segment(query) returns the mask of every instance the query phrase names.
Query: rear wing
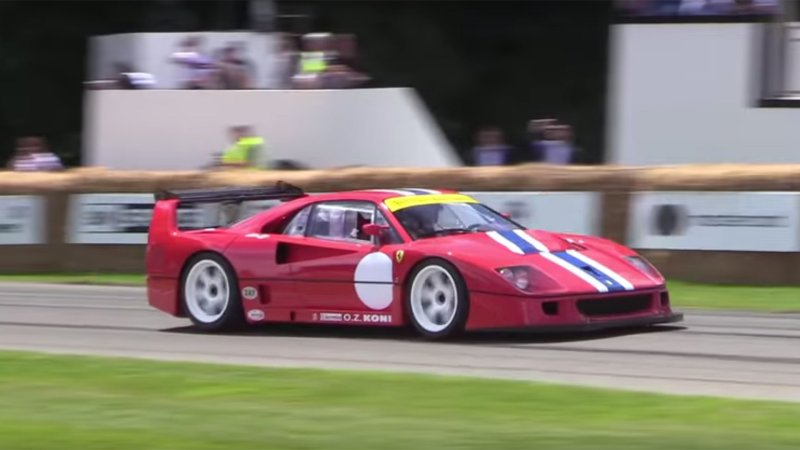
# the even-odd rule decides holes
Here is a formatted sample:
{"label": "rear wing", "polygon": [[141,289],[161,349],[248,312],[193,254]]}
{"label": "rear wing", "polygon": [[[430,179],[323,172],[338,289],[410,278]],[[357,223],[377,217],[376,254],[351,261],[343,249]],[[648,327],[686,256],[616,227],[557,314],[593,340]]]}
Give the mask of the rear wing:
{"label": "rear wing", "polygon": [[245,201],[268,200],[288,200],[303,197],[307,195],[301,188],[279,181],[274,187],[240,187],[167,191],[160,191],[154,194],[156,202],[167,200],[177,200],[180,204],[199,203],[209,203],[228,202],[237,203]]}
{"label": "rear wing", "polygon": [[279,182],[275,185],[270,187],[246,187],[182,190],[171,191],[163,190],[154,194],[155,204],[148,234],[148,244],[152,244],[167,241],[179,231],[178,222],[178,207],[182,204],[211,203],[229,204],[239,204],[244,201],[273,200],[285,201],[306,196],[307,195],[302,189],[284,182]]}

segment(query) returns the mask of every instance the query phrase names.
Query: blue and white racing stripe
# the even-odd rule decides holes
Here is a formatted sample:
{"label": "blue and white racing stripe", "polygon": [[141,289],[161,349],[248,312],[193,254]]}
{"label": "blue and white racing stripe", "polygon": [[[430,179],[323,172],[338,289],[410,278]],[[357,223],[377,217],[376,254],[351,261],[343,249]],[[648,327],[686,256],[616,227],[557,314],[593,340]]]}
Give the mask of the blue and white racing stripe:
{"label": "blue and white racing stripe", "polygon": [[633,290],[634,288],[633,284],[619,274],[591,258],[574,250],[567,250],[566,253],[571,256],[581,261],[601,273],[620,286],[625,290]]}
{"label": "blue and white racing stripe", "polygon": [[515,253],[522,254],[532,254],[549,251],[547,247],[542,243],[522,230],[501,230],[499,231],[491,231],[487,233],[488,236]]}
{"label": "blue and white racing stripe", "polygon": [[626,279],[619,274],[591,258],[574,250],[552,252],[541,242],[522,230],[489,231],[487,235],[492,239],[514,253],[522,255],[537,254],[567,270],[591,285],[600,292],[633,290],[634,286]]}
{"label": "blue and white racing stripe", "polygon": [[495,241],[514,253],[521,254],[519,255],[526,254],[525,250],[515,243],[504,236],[501,232],[495,231],[486,232],[488,236]]}
{"label": "blue and white racing stripe", "polygon": [[[574,251],[569,250],[565,252],[559,252],[553,253],[553,255],[587,275],[593,278],[605,288],[600,292],[605,292],[609,291],[613,292],[633,289],[633,286],[626,280],[614,272],[591,259]],[[593,286],[597,287],[596,283],[591,283]]]}
{"label": "blue and white racing stripe", "polygon": [[609,288],[590,274],[583,270],[579,267],[572,264],[553,253],[542,253],[542,257],[543,257],[567,270],[591,285],[600,292],[608,292]]}
{"label": "blue and white racing stripe", "polygon": [[514,230],[510,232],[510,233],[521,239],[529,244],[535,248],[539,252],[548,252],[549,250],[546,245],[545,245],[523,230]]}

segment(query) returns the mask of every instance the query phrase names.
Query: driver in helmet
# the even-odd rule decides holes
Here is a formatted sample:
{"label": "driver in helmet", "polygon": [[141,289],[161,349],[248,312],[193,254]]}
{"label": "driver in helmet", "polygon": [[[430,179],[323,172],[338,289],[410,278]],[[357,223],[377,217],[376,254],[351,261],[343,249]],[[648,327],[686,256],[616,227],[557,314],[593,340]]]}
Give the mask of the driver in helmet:
{"label": "driver in helmet", "polygon": [[416,237],[434,234],[434,233],[442,228],[438,223],[439,215],[443,208],[442,204],[431,204],[418,206],[411,208],[404,214],[398,218],[409,233]]}

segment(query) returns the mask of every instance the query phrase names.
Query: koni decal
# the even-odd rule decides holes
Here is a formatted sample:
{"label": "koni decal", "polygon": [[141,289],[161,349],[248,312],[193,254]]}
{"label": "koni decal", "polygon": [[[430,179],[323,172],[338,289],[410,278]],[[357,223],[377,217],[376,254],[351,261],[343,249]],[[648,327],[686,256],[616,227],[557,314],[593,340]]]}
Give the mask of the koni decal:
{"label": "koni decal", "polygon": [[323,312],[314,315],[320,322],[335,322],[358,323],[392,323],[392,314],[360,313],[349,313],[327,312]]}

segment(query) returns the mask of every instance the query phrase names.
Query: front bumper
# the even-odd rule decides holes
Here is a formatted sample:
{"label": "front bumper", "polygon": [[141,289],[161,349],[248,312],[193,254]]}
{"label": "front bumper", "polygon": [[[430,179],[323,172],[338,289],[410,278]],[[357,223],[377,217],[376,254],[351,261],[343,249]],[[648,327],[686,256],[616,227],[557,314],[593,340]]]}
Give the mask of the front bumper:
{"label": "front bumper", "polygon": [[684,315],[672,311],[668,291],[664,288],[599,294],[579,295],[569,295],[554,297],[537,297],[509,296],[474,292],[470,292],[470,310],[466,329],[471,330],[498,329],[532,329],[544,331],[590,331],[614,328],[621,328],[680,322]]}

